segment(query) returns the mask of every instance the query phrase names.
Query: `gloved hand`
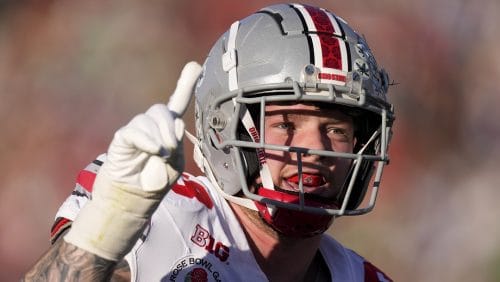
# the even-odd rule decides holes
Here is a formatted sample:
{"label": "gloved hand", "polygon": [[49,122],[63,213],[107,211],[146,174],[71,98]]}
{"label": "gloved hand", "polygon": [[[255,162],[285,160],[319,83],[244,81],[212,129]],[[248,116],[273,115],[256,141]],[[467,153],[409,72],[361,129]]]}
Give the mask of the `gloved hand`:
{"label": "gloved hand", "polygon": [[107,259],[117,261],[130,251],[153,213],[164,196],[182,173],[184,166],[182,140],[184,132],[184,123],[181,119],[188,105],[194,90],[194,86],[201,71],[201,66],[194,62],[189,62],[184,68],[178,81],[177,86],[167,105],[161,104],[154,105],[144,113],[136,116],[127,125],[116,132],[108,150],[107,158],[100,169],[95,180],[92,193],[92,199],[83,207],[68,233],[64,238],[67,242]]}

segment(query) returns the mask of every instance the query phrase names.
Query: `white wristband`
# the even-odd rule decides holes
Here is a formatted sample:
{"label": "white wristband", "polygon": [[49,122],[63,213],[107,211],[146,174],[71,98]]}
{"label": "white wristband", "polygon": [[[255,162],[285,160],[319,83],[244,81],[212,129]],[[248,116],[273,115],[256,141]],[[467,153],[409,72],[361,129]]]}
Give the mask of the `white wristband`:
{"label": "white wristband", "polygon": [[[139,188],[132,187],[128,187],[114,183],[106,179],[106,174],[101,172],[96,178],[94,186],[93,198],[83,207],[64,240],[76,246],[108,260],[119,261],[130,251],[141,234],[146,224],[161,200],[168,189],[161,193],[153,193],[144,191]],[[101,184],[107,185],[105,189],[99,189]]]}

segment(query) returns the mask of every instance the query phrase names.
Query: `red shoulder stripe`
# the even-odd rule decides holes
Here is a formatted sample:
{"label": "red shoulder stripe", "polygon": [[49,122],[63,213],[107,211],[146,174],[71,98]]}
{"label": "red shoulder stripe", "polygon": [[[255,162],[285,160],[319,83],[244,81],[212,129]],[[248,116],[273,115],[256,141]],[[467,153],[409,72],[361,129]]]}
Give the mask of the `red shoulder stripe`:
{"label": "red shoulder stripe", "polygon": [[92,192],[93,184],[95,180],[96,176],[96,173],[86,170],[81,170],[77,177],[77,183],[83,187],[83,188],[89,192]]}
{"label": "red shoulder stripe", "polygon": [[200,184],[183,176],[183,181],[177,181],[175,185],[172,188],[173,192],[177,193],[177,194],[185,196],[189,198],[196,198],[200,202],[210,209],[213,207],[213,203],[210,197],[204,187]]}

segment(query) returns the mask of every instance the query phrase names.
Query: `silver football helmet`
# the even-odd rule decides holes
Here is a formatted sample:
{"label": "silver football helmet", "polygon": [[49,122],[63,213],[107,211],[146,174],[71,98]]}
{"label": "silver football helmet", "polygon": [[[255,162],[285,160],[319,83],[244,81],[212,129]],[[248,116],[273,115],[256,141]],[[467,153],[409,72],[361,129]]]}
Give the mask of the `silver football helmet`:
{"label": "silver football helmet", "polygon": [[[385,100],[389,82],[387,73],[379,68],[364,38],[359,35],[343,20],[327,10],[310,6],[294,4],[281,4],[266,7],[244,19],[233,23],[229,30],[220,37],[211,50],[204,64],[202,73],[195,90],[196,123],[195,160],[225,199],[258,211],[264,220],[279,232],[292,236],[309,236],[323,232],[328,228],[335,216],[362,214],[373,210],[383,170],[389,160],[387,152],[394,118],[393,106]],[[263,133],[264,108],[267,103],[285,102],[330,104],[348,109],[356,114],[357,142],[354,153],[347,153],[286,146],[282,144],[270,144],[262,140]],[[267,168],[265,150],[279,150],[298,155],[297,173],[301,178],[302,164],[300,155],[315,154],[325,157],[350,159],[351,167],[342,190],[330,204],[312,199],[304,192],[302,180],[299,181],[299,193],[285,193],[273,184]],[[249,187],[252,179],[259,176],[262,180],[262,187],[255,189]]]}

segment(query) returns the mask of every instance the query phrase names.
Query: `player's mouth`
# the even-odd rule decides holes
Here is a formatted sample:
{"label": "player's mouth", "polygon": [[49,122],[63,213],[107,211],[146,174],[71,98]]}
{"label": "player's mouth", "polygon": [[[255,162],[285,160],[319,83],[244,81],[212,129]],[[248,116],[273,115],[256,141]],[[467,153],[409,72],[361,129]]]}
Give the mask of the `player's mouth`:
{"label": "player's mouth", "polygon": [[[302,176],[302,185],[305,193],[309,193],[319,195],[323,194],[328,188],[328,183],[323,175],[319,174],[315,174],[303,173]],[[294,175],[289,177],[284,180],[284,185],[281,185],[284,189],[297,192],[300,191],[299,187],[299,183],[300,179],[299,175]]]}

